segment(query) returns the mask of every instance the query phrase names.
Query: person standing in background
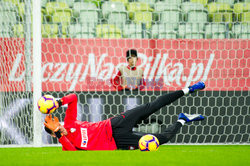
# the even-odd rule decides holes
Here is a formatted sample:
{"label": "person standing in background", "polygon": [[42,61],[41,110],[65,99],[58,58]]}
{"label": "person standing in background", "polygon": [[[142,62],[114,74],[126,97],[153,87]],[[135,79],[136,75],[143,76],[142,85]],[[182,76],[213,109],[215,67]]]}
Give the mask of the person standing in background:
{"label": "person standing in background", "polygon": [[143,69],[139,68],[141,67],[136,67],[137,62],[138,60],[137,51],[133,49],[131,49],[126,52],[126,57],[128,64],[127,66],[123,66],[119,67],[117,75],[113,78],[111,78],[111,83],[118,91],[125,90],[138,90],[138,89],[142,90],[145,86],[146,85],[145,81],[143,77]]}

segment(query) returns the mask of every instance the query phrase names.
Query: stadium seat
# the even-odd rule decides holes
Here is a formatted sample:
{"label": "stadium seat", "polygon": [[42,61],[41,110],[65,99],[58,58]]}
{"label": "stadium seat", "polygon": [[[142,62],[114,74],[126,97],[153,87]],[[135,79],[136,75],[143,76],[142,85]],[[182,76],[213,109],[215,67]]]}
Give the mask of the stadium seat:
{"label": "stadium seat", "polygon": [[224,23],[229,23],[230,28],[231,27],[232,19],[232,10],[229,4],[225,3],[212,3],[208,4],[208,7],[209,17],[212,22],[217,22],[221,23],[226,22]]}
{"label": "stadium seat", "polygon": [[204,35],[204,33],[203,28],[199,25],[201,24],[193,23],[188,23],[184,24],[180,24],[178,30],[179,30],[178,37],[181,38],[196,39],[202,39]]}
{"label": "stadium seat", "polygon": [[250,24],[235,24],[232,28],[232,32],[234,36],[234,38],[249,39],[250,37]]}
{"label": "stadium seat", "polygon": [[24,21],[25,5],[25,3],[23,2],[19,2],[21,3],[17,4],[18,9],[18,13],[20,17],[21,18],[19,19]]}
{"label": "stadium seat", "polygon": [[114,24],[120,27],[122,27],[123,24],[124,26],[127,18],[127,13],[124,4],[120,2],[104,2],[103,6],[102,4],[102,9],[103,17],[107,20],[109,24]]}
{"label": "stadium seat", "polygon": [[101,5],[104,0],[81,0],[79,1],[83,1],[95,4],[96,6],[96,7],[100,8]]}
{"label": "stadium seat", "polygon": [[215,39],[219,38],[217,39],[222,39],[226,38],[226,30],[227,32],[225,24],[216,23],[212,23],[207,25],[206,24],[205,31],[205,38],[210,38]]}
{"label": "stadium seat", "polygon": [[73,15],[74,17],[78,17],[80,16],[80,12],[83,11],[89,11],[89,12],[93,11],[97,12],[98,10],[98,9],[95,5],[95,4],[88,2],[75,2],[73,5]]}
{"label": "stadium seat", "polygon": [[96,26],[96,36],[100,38],[111,38],[109,39],[116,38],[122,38],[122,34],[120,28],[116,27],[115,25],[109,24],[100,24]]}
{"label": "stadium seat", "polygon": [[76,0],[54,0],[57,2],[61,2],[66,3],[69,7],[73,7],[74,1]]}
{"label": "stadium seat", "polygon": [[129,38],[142,38],[142,26],[138,24],[126,24],[123,30],[124,37]]}
{"label": "stadium seat", "polygon": [[58,29],[58,37],[63,38],[67,38],[68,34],[68,26],[70,25],[66,24],[59,24]]}
{"label": "stadium seat", "polygon": [[156,2],[156,0],[136,0],[139,2],[146,3],[150,5],[150,7],[152,7],[153,8]]}
{"label": "stadium seat", "polygon": [[98,9],[95,4],[88,2],[76,2],[75,4],[74,2],[73,8],[74,14],[73,14],[75,18],[79,17],[79,22],[83,24],[90,24],[88,23],[93,24],[93,23],[97,24],[98,22]]}
{"label": "stadium seat", "polygon": [[152,37],[154,38],[158,38],[163,39],[161,38],[172,39],[176,39],[177,37],[177,32],[176,32],[174,27],[173,24],[169,23],[164,23],[166,24],[156,24],[152,26]]}
{"label": "stadium seat", "polygon": [[126,6],[128,4],[128,0],[110,0],[110,2],[121,2]]}
{"label": "stadium seat", "polygon": [[13,26],[13,36],[16,37],[20,38],[24,38],[24,29],[23,24],[17,24]]}
{"label": "stadium seat", "polygon": [[199,3],[203,5],[203,6],[207,6],[208,0],[189,0],[194,3]]}
{"label": "stadium seat", "polygon": [[231,7],[233,5],[235,0],[217,0],[217,2],[222,3],[226,3],[230,5]]}
{"label": "stadium seat", "polygon": [[45,8],[47,1],[48,0],[41,0],[41,5],[44,9]]}
{"label": "stadium seat", "polygon": [[1,24],[0,22],[0,37],[13,37],[12,27],[11,24],[2,22]]}
{"label": "stadium seat", "polygon": [[204,28],[204,25],[207,21],[207,10],[203,5],[199,3],[185,2],[181,4],[182,14],[182,19],[190,23],[199,23],[202,28]]}
{"label": "stadium seat", "polygon": [[133,19],[134,13],[137,12],[152,12],[154,11],[153,8],[150,7],[149,4],[145,3],[137,2],[130,2],[132,3],[128,3],[127,8],[127,9],[129,13],[129,18],[132,19]]}
{"label": "stadium seat", "polygon": [[57,38],[58,36],[58,25],[56,24],[42,24],[41,30],[42,32],[42,37],[45,38]]}
{"label": "stadium seat", "polygon": [[128,4],[127,9],[129,13],[129,18],[130,18],[137,24],[145,24],[147,29],[151,28],[152,16],[153,9],[148,5],[150,4],[138,2],[133,2]]}
{"label": "stadium seat", "polygon": [[174,4],[178,5],[179,7],[184,0],[162,0],[164,3],[173,5]]}
{"label": "stadium seat", "polygon": [[246,22],[250,22],[250,3],[238,3],[234,4],[234,10],[235,16],[236,21]]}
{"label": "stadium seat", "polygon": [[155,4],[155,8],[154,15],[155,20],[158,20],[158,16],[159,18],[160,23],[170,23],[174,24],[175,28],[177,28],[180,20],[180,10],[178,5],[174,4],[167,4],[164,2],[158,2]]}
{"label": "stadium seat", "polygon": [[48,2],[46,5],[45,12],[46,10],[46,15],[49,21],[53,22],[51,23],[56,23],[69,24],[71,20],[71,13],[72,11],[66,3],[60,2]]}
{"label": "stadium seat", "polygon": [[143,24],[141,23],[145,24],[146,28],[149,29],[151,28],[152,18],[152,12],[135,12],[134,15],[134,22],[137,24]]}
{"label": "stadium seat", "polygon": [[4,22],[7,23],[16,24],[17,20],[17,11],[18,11],[16,6],[13,3],[9,2],[0,2],[0,24]]}
{"label": "stadium seat", "polygon": [[94,38],[95,36],[95,24],[71,24],[69,27],[69,34],[68,32],[69,37],[74,38]]}
{"label": "stadium seat", "polygon": [[123,30],[124,37],[127,38],[150,38],[150,34],[149,31],[145,30],[142,29],[142,25],[138,24],[133,24],[133,23],[131,24],[126,24]]}

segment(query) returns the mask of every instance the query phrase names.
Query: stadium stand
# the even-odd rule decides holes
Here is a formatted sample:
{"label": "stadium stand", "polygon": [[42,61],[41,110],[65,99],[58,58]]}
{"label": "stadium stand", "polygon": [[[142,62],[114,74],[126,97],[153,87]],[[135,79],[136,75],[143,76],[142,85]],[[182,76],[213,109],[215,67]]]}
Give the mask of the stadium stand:
{"label": "stadium stand", "polygon": [[[165,38],[169,39],[182,38],[213,38],[217,39],[232,38],[247,38],[248,34],[247,28],[250,21],[250,0],[244,0],[160,0],[107,0],[103,1],[99,0],[41,0],[42,21],[43,27],[42,36],[50,38],[56,37],[61,38],[73,37],[74,38],[91,38],[98,37],[127,38]],[[25,9],[25,1],[21,0],[0,0],[0,25],[1,23],[0,34],[1,37],[22,37],[24,19]],[[103,26],[107,29],[111,29],[103,32],[97,29]],[[112,29],[119,29],[119,31],[113,31]],[[54,27],[49,31],[48,27]],[[21,34],[16,34],[21,31]]]}

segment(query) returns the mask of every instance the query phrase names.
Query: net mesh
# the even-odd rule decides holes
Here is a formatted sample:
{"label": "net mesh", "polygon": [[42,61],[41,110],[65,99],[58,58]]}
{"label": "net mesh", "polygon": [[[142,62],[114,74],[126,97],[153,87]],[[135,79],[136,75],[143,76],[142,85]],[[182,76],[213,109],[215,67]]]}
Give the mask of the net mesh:
{"label": "net mesh", "polygon": [[[102,1],[59,0],[55,1],[41,0],[42,38],[42,94],[51,94],[58,98],[70,93],[76,93],[78,97],[78,120],[95,122],[109,118],[117,114],[153,100],[160,95],[186,87],[198,81],[204,81],[207,86],[205,90],[182,98],[170,105],[163,108],[134,128],[135,131],[152,132],[162,132],[171,124],[175,122],[179,113],[199,113],[206,117],[204,121],[184,126],[176,137],[169,142],[174,143],[214,143],[233,144],[244,143],[249,144],[249,100],[249,54],[250,36],[249,19],[249,1],[209,1],[203,0],[179,1],[160,1],[148,0],[128,1],[124,0]],[[32,90],[32,26],[31,3],[27,0],[2,0],[0,7],[0,116],[0,145],[23,144],[33,144],[33,115],[33,111]],[[137,66],[142,68],[146,86],[143,90],[125,91],[117,91],[109,81],[117,75],[120,66],[127,65],[126,54],[127,49],[136,49],[138,53],[138,61]],[[52,144],[58,144],[57,140],[43,132],[43,145]],[[66,106],[53,113],[63,122]]]}

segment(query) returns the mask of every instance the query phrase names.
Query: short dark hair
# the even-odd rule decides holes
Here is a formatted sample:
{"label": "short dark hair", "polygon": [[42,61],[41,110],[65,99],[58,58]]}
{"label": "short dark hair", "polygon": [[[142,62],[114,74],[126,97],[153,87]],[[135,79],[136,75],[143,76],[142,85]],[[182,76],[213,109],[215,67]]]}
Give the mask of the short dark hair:
{"label": "short dark hair", "polygon": [[129,49],[131,50],[127,50],[126,55],[127,60],[132,56],[130,55],[135,55],[137,58],[137,51],[133,49]]}
{"label": "short dark hair", "polygon": [[50,129],[45,126],[44,128],[45,130],[48,134],[52,134],[52,131]]}

